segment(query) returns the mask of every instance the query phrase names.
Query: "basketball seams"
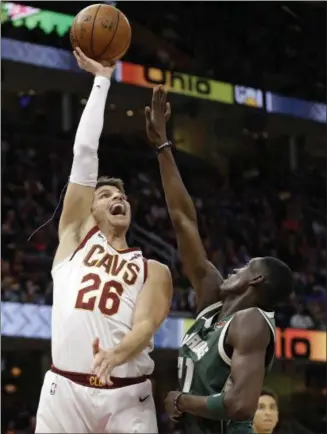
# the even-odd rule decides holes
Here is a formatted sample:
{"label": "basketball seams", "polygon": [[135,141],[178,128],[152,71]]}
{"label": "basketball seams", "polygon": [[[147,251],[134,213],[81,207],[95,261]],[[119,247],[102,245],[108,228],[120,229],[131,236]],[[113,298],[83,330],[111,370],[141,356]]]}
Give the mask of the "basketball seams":
{"label": "basketball seams", "polygon": [[[115,60],[117,56],[122,56],[121,55],[121,53],[125,53],[123,55],[125,54],[129,47],[131,40],[131,36],[133,35],[131,35],[125,48],[123,49],[113,56],[112,56],[114,60]],[[122,57],[118,57],[120,58]]]}
{"label": "basketball seams", "polygon": [[[86,56],[100,62],[106,60],[114,62],[122,57],[127,51],[130,45],[132,34],[130,25],[128,20],[122,12],[116,8],[112,6],[101,4],[86,6],[75,18],[71,27],[70,37],[73,48],[79,46]],[[111,37],[109,42],[110,33]]]}
{"label": "basketball seams", "polygon": [[115,37],[116,34],[119,26],[120,16],[120,12],[117,8],[117,14],[116,27],[113,33],[113,34],[112,38],[105,48],[97,57],[99,58],[107,51]]}
{"label": "basketball seams", "polygon": [[102,4],[100,4],[97,9],[97,10],[94,15],[91,31],[90,38],[90,49],[93,56],[93,57],[97,57],[96,56],[93,50],[93,36],[96,20],[97,15],[99,11],[102,6]]}

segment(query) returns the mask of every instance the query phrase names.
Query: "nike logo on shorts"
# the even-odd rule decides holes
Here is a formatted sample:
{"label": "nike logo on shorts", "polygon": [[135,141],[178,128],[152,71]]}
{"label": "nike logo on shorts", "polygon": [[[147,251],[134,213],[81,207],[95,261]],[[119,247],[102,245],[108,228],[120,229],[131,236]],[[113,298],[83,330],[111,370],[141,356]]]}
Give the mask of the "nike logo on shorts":
{"label": "nike logo on shorts", "polygon": [[143,397],[139,397],[139,402],[142,403],[149,398],[150,395],[148,395],[144,397],[142,398]]}

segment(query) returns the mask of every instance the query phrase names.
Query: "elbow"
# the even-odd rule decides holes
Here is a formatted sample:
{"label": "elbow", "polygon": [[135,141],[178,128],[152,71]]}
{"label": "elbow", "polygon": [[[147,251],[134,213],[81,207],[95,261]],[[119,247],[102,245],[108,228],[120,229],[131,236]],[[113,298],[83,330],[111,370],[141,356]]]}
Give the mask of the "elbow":
{"label": "elbow", "polygon": [[171,220],[174,227],[182,227],[185,216],[184,215],[180,210],[172,210],[170,213]]}
{"label": "elbow", "polygon": [[170,213],[170,217],[174,228],[179,231],[184,231],[188,226],[191,223],[195,225],[197,224],[197,218],[195,212],[194,214],[189,212],[184,212],[180,210],[172,210]]}
{"label": "elbow", "polygon": [[228,416],[231,420],[242,421],[252,420],[256,411],[257,403],[253,403],[247,398],[231,396],[226,396],[224,402],[225,406]]}

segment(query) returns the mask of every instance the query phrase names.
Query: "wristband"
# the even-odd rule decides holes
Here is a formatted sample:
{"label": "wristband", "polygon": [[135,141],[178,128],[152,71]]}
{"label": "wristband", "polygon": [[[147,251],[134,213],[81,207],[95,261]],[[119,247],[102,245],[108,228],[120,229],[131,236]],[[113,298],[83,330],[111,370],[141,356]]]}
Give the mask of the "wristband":
{"label": "wristband", "polygon": [[174,408],[175,410],[179,417],[180,416],[183,414],[182,410],[181,412],[178,406],[178,402],[181,396],[185,394],[182,392],[180,392],[174,399],[173,405],[174,403]]}
{"label": "wristband", "polygon": [[164,143],[163,144],[156,147],[156,151],[158,155],[163,149],[164,149],[168,147],[172,147],[172,142],[168,141]]}
{"label": "wristband", "polygon": [[224,404],[224,400],[225,394],[221,393],[219,394],[210,395],[207,399],[207,408],[212,412],[214,420],[229,420],[226,409]]}

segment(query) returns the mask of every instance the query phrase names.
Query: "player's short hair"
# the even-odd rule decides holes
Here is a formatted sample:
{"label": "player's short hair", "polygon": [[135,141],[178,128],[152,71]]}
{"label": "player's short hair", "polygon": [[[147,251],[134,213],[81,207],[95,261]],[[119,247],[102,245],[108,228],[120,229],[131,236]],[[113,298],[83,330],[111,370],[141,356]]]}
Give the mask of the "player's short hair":
{"label": "player's short hair", "polygon": [[104,186],[113,186],[117,188],[121,193],[125,194],[124,183],[121,179],[112,177],[102,176],[103,177],[99,177],[99,178],[96,185],[96,190],[101,187]]}
{"label": "player's short hair", "polygon": [[273,398],[275,401],[277,405],[278,403],[278,397],[276,393],[271,389],[267,387],[263,387],[261,392],[260,395],[261,396],[269,396]]}
{"label": "player's short hair", "polygon": [[271,257],[264,257],[262,260],[265,270],[266,278],[263,284],[264,288],[264,294],[265,300],[270,308],[274,308],[278,302],[288,299],[293,289],[293,278],[291,269],[283,262],[277,258]]}

